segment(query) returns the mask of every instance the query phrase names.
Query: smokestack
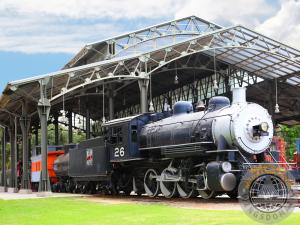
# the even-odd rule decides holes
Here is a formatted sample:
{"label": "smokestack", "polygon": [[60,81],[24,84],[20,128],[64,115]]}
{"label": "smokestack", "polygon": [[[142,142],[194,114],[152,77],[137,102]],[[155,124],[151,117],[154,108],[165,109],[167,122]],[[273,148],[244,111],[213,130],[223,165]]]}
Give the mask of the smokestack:
{"label": "smokestack", "polygon": [[232,91],[232,104],[239,104],[246,103],[246,88],[244,87],[240,87],[236,88],[233,88]]}

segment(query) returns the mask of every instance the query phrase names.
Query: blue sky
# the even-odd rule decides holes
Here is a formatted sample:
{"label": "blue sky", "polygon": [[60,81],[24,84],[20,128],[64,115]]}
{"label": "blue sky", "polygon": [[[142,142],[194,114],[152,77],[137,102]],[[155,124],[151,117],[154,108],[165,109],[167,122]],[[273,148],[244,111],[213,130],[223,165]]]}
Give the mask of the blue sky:
{"label": "blue sky", "polygon": [[195,15],[214,22],[224,26],[235,24],[242,24],[300,49],[300,2],[296,0],[216,0],[212,1],[208,0],[154,0],[150,1],[130,0],[87,0],[83,1],[75,0],[64,1],[60,0],[45,1],[35,0],[0,0],[0,87],[1,91],[9,81],[60,70],[85,44],[137,29],[169,20],[186,16]]}

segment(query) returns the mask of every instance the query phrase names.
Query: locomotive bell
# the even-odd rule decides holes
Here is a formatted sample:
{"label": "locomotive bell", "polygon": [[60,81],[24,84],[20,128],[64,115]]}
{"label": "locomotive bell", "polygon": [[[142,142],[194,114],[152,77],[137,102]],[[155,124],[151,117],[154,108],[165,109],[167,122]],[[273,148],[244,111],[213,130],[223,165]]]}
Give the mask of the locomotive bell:
{"label": "locomotive bell", "polygon": [[203,101],[200,100],[200,102],[199,100],[196,107],[196,111],[203,111],[205,109],[205,105],[204,105]]}

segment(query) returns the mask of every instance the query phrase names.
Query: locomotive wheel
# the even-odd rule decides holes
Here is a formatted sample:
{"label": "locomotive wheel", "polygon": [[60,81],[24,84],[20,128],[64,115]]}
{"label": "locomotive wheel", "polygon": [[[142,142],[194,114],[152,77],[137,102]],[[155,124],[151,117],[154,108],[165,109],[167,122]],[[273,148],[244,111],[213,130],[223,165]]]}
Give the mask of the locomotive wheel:
{"label": "locomotive wheel", "polygon": [[73,193],[75,189],[75,184],[72,182],[68,181],[67,184],[67,192],[69,193]]}
{"label": "locomotive wheel", "polygon": [[211,199],[216,197],[216,195],[215,191],[207,190],[199,190],[199,192],[200,196],[204,199]]}
{"label": "locomotive wheel", "polygon": [[165,198],[170,198],[174,197],[177,193],[176,185],[177,187],[177,182],[165,181],[163,181],[163,178],[174,175],[174,172],[170,171],[167,168],[163,170],[161,174],[160,189]]}
{"label": "locomotive wheel", "polygon": [[145,174],[144,179],[144,188],[146,192],[146,194],[150,197],[154,197],[158,195],[159,191],[159,184],[157,180],[156,179],[158,176],[158,174],[156,170],[154,169],[148,169]]}
{"label": "locomotive wheel", "polygon": [[81,193],[81,185],[77,184],[76,183],[75,189],[74,187],[73,193],[77,193],[75,194],[80,193]]}
{"label": "locomotive wheel", "polygon": [[88,185],[84,184],[81,186],[80,193],[82,194],[86,194],[87,192],[87,186]]}
{"label": "locomotive wheel", "polygon": [[197,196],[197,192],[194,189],[194,185],[191,183],[186,182],[182,181],[181,181],[177,183],[177,190],[181,198],[185,198],[186,199],[188,198]]}

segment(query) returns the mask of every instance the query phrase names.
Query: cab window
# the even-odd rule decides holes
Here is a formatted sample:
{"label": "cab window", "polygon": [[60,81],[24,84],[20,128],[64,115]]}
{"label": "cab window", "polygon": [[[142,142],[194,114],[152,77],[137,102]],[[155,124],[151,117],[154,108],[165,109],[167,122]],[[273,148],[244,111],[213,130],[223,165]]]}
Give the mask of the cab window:
{"label": "cab window", "polygon": [[131,141],[133,142],[137,142],[137,126],[136,125],[132,125],[131,128]]}

